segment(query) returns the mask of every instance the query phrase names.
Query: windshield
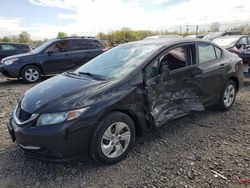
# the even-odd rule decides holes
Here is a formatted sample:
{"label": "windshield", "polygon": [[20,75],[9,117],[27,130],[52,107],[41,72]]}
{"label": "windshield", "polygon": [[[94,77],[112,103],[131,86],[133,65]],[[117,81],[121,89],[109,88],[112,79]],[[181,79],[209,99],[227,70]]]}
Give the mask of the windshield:
{"label": "windshield", "polygon": [[223,47],[224,46],[228,46],[236,42],[239,38],[240,37],[228,37],[224,38],[225,37],[221,38],[217,38],[212,41],[218,45]]}
{"label": "windshield", "polygon": [[30,52],[35,53],[39,53],[40,52],[49,46],[52,42],[53,41],[48,41],[44,43],[39,46]]}
{"label": "windshield", "polygon": [[140,65],[151,55],[160,47],[152,44],[148,45],[124,44],[126,45],[121,45],[114,48],[98,56],[82,66],[75,70],[74,72],[78,74],[83,73],[89,73],[101,76],[108,79],[118,79],[123,77],[127,75],[133,71],[134,69]]}

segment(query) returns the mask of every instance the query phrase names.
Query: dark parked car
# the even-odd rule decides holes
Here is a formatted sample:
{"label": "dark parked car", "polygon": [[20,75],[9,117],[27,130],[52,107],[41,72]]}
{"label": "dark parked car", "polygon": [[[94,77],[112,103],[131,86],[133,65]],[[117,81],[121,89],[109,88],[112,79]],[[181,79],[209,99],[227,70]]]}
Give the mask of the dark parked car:
{"label": "dark parked car", "polygon": [[202,38],[206,40],[211,40],[211,41],[219,37],[228,36],[237,35],[241,35],[241,32],[239,31],[226,31],[222,32],[211,32],[207,34]]}
{"label": "dark parked car", "polygon": [[249,63],[250,59],[250,54],[248,49],[250,44],[250,36],[248,35],[236,35],[234,36],[230,36],[220,37],[213,40],[216,44],[224,48],[225,48],[231,52],[235,53],[240,56],[243,60],[244,63]]}
{"label": "dark parked car", "polygon": [[27,53],[27,52],[31,51],[31,49],[29,45],[28,44],[12,43],[0,43],[0,60],[6,57],[14,55],[23,53]]}
{"label": "dark parked car", "polygon": [[212,43],[196,39],[159,39],[157,40],[144,40],[120,45],[106,52],[73,71],[62,74],[42,82],[26,92],[17,105],[8,124],[8,129],[13,140],[17,142],[27,156],[44,160],[63,161],[90,155],[94,160],[104,163],[114,163],[123,159],[134,145],[136,137],[144,134],[147,130],[164,125],[169,121],[196,111],[203,111],[207,106],[216,105],[222,110],[227,110],[233,105],[237,91],[241,88],[242,80],[242,63],[240,58],[236,55],[220,48]]}
{"label": "dark parked car", "polygon": [[47,42],[43,44],[37,48],[28,53],[12,56],[2,59],[0,66],[0,71],[4,76],[8,77],[17,78],[21,77],[26,83],[33,83],[39,81],[42,75],[55,74],[61,73],[75,68],[80,66],[97,56],[106,50],[102,43],[98,40],[93,38],[77,37],[70,37],[62,39],[55,39]]}

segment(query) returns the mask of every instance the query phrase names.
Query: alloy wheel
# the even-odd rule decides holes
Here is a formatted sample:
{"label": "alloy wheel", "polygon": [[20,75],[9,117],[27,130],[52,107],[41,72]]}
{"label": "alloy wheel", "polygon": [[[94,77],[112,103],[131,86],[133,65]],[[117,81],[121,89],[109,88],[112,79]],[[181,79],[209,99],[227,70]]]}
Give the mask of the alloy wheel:
{"label": "alloy wheel", "polygon": [[111,124],[105,131],[101,140],[101,149],[104,155],[109,158],[114,158],[118,157],[124,153],[128,147],[130,142],[131,136],[131,132],[129,126],[125,123],[121,122],[117,122],[112,124]]}
{"label": "alloy wheel", "polygon": [[227,107],[231,106],[234,100],[235,96],[235,87],[231,84],[229,84],[226,88],[224,94],[223,102],[224,100],[224,105]]}
{"label": "alloy wheel", "polygon": [[30,82],[34,82],[38,80],[39,78],[39,72],[34,68],[30,68],[26,70],[25,73],[25,78]]}

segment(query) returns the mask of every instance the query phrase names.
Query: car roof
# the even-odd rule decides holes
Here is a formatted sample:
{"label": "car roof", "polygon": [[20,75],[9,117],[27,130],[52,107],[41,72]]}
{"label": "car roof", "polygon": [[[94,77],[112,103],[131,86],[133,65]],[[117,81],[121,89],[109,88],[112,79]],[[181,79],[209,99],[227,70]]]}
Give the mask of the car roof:
{"label": "car roof", "polygon": [[0,44],[8,44],[21,45],[30,45],[26,43],[21,43],[13,42],[0,42]]}
{"label": "car roof", "polygon": [[201,39],[193,38],[158,38],[160,39],[143,40],[131,42],[124,44],[122,45],[158,45],[159,47],[159,48],[164,46],[168,46],[176,44],[184,43],[189,42],[207,42],[211,43],[211,41]]}
{"label": "car roof", "polygon": [[71,40],[80,40],[95,41],[101,41],[99,39],[95,38],[90,38],[76,37],[64,37],[66,38],[62,38],[58,39],[59,38],[49,40],[49,41],[54,42],[60,41]]}

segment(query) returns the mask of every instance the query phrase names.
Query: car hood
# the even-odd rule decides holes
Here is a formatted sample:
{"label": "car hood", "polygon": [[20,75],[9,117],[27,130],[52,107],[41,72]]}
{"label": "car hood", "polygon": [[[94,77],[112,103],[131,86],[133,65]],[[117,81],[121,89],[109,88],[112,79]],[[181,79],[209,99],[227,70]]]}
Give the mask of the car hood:
{"label": "car hood", "polygon": [[4,61],[15,58],[19,58],[28,57],[35,55],[34,53],[30,52],[26,53],[24,53],[10,56],[6,57],[7,58],[1,59]]}
{"label": "car hood", "polygon": [[[100,81],[92,79],[86,76],[81,78],[81,79],[74,77],[67,76],[66,74],[61,74],[63,75],[56,76],[41,83],[35,86],[26,92],[21,101],[21,108],[27,112],[32,114],[35,113],[49,113],[53,112],[66,111],[82,108],[93,104],[99,102],[105,98],[103,92],[106,88],[112,84],[112,81]],[[95,95],[99,95],[98,97]]]}

